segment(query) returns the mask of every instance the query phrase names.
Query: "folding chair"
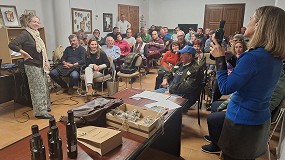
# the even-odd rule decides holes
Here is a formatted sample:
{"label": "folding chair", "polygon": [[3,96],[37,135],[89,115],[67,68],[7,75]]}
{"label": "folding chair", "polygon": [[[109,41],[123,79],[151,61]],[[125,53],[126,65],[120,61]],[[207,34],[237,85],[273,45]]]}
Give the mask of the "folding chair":
{"label": "folding chair", "polygon": [[271,129],[273,126],[273,128],[269,133],[268,141],[267,145],[268,149],[268,160],[271,160],[270,153],[270,148],[269,143],[278,125],[282,120],[284,118],[285,110],[285,99],[282,100],[282,101],[276,109],[272,112],[271,123]]}

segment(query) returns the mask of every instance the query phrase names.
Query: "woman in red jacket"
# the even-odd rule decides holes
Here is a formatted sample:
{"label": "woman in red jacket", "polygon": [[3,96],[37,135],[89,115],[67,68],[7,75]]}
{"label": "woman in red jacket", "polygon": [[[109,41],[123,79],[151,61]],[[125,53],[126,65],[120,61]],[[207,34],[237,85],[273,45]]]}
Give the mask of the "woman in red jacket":
{"label": "woman in red jacket", "polygon": [[170,46],[170,50],[165,53],[161,61],[161,66],[158,72],[158,76],[156,78],[155,89],[156,89],[160,88],[161,82],[162,84],[163,77],[165,73],[166,72],[171,71],[169,70],[179,62],[181,61],[180,57],[180,53],[176,52],[180,49],[180,46],[178,42],[177,41],[173,41]]}

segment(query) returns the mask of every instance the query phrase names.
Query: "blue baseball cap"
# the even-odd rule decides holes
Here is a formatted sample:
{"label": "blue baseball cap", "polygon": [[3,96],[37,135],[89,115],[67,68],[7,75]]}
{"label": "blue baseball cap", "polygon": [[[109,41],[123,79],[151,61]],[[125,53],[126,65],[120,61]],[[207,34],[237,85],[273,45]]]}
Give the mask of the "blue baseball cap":
{"label": "blue baseball cap", "polygon": [[196,51],[192,46],[187,45],[182,49],[177,51],[182,54],[187,53],[192,54],[190,55],[195,56],[196,52]]}

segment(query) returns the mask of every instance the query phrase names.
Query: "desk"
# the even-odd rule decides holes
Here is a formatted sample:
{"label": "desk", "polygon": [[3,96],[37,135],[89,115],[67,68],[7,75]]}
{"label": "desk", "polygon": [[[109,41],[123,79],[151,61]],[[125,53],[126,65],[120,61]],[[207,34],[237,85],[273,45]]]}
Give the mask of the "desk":
{"label": "desk", "polygon": [[8,69],[0,69],[0,104],[3,103],[13,100],[14,100],[14,102],[22,105],[32,107],[31,97],[30,94],[28,82],[26,75],[18,69],[16,68],[15,68],[7,70]]}
{"label": "desk", "polygon": [[0,104],[3,103],[10,101],[14,99],[14,79],[13,74],[5,70],[0,69]]}
{"label": "desk", "polygon": [[[151,138],[147,139],[143,137],[127,132],[123,132],[123,145],[114,149],[110,152],[103,156],[101,156],[78,142],[78,155],[77,159],[83,160],[100,159],[116,159],[120,160],[129,159],[138,159],[145,149],[152,147],[166,152],[174,155],[178,157],[180,156],[180,141],[181,131],[182,115],[181,109],[176,109],[168,112],[168,113],[165,117],[164,133],[162,136],[162,129],[158,130]],[[17,142],[6,147],[0,151],[0,155],[1,159],[17,160],[21,160],[30,159],[29,142],[30,136],[29,136]],[[130,99],[129,97],[135,94],[143,92],[141,90],[131,89],[127,89],[115,94],[114,97],[123,99],[125,103],[142,106],[152,101],[145,99],[138,100]],[[65,125],[62,123],[57,123],[63,143],[62,145],[63,147],[64,159],[68,159],[66,150]],[[47,134],[48,128],[43,129],[39,132],[42,136],[44,144],[46,148],[46,153],[48,153],[47,146]],[[172,100],[177,103],[182,104],[186,103],[186,99],[180,98],[173,98]]]}

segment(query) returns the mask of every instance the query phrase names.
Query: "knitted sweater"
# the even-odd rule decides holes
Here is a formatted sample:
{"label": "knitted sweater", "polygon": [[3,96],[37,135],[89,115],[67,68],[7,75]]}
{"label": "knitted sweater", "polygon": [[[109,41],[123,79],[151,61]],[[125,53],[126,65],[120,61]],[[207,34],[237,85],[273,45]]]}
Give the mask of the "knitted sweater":
{"label": "knitted sweater", "polygon": [[114,44],[115,45],[119,47],[121,51],[121,55],[123,56],[127,56],[130,52],[131,50],[129,45],[127,41],[125,40],[121,40],[123,41],[115,41]]}
{"label": "knitted sweater", "polygon": [[171,52],[172,51],[167,51],[164,55],[161,61],[161,65],[166,67],[166,68],[170,70],[172,66],[175,66],[180,60],[180,54],[176,54]]}
{"label": "knitted sweater", "polygon": [[229,94],[233,93],[231,100],[228,105],[228,108],[226,113],[226,117],[235,123],[239,124],[252,125],[258,125],[262,124],[267,121],[270,117],[270,113],[269,104],[271,97],[272,93],[279,78],[282,68],[282,63],[281,59],[275,58],[263,48],[257,48],[244,53],[238,58],[237,64],[235,68],[232,73],[228,76],[226,69],[217,71],[218,82],[220,90],[222,94]]}

